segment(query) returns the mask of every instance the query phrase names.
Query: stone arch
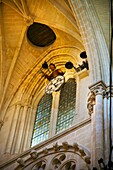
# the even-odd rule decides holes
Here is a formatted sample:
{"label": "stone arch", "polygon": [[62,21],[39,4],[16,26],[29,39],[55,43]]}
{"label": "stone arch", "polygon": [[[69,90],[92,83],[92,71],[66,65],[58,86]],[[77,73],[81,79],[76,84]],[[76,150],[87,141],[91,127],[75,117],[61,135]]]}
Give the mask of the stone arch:
{"label": "stone arch", "polygon": [[[91,84],[92,84],[98,81],[102,80],[107,84],[105,85],[109,85],[109,55],[105,40],[104,38],[100,24],[96,16],[95,9],[94,9],[91,1],[90,0],[84,1],[71,1],[73,0],[69,1],[73,14],[76,19],[78,23],[79,28],[83,41],[88,57],[90,68],[90,79]],[[45,59],[51,56],[51,54],[54,55],[58,54],[57,52],[60,51],[59,54],[60,54],[65,53],[62,47],[59,47],[59,49],[52,49],[49,53],[46,51],[43,53],[41,59],[35,64],[39,64],[41,60],[44,61],[43,57],[44,58],[45,56]],[[21,89],[22,85],[22,81],[21,84],[21,86],[20,84],[12,97],[10,97],[10,98],[4,106],[3,111],[4,109],[3,114],[4,114],[2,117],[5,115],[7,109],[18,90],[19,89]],[[78,54],[83,50],[83,47],[80,48],[82,49],[76,49]],[[67,49],[66,53],[67,52],[68,54],[68,48],[70,47],[64,47],[65,51]],[[21,90],[20,91],[23,97],[23,90]],[[95,30],[95,26],[96,27],[98,31]],[[32,75],[31,73],[30,77]],[[69,55],[68,58],[70,55],[69,53]]]}
{"label": "stone arch", "polygon": [[71,168],[73,168],[73,170],[77,168],[78,169],[82,168],[85,170],[89,170],[90,166],[90,155],[84,147],[76,143],[73,143],[73,145],[68,144],[67,142],[63,142],[63,143],[59,145],[60,144],[55,144],[49,148],[45,148],[45,149],[39,152],[37,151],[39,150],[33,150],[29,153],[29,157],[27,154],[27,160],[25,157],[17,159],[18,164],[15,170],[31,170],[31,166],[32,168],[38,163],[44,167],[43,170],[47,170],[48,168],[51,170],[55,169],[64,170],[64,167]]}
{"label": "stone arch", "polygon": [[[16,123],[17,122],[13,121],[14,118],[12,118],[12,125],[11,129],[8,136],[8,140],[12,140],[15,139],[15,144],[12,143],[8,144],[7,142],[6,147],[6,151],[13,153],[13,154],[17,152],[21,152],[25,150],[27,144],[27,148],[29,148],[31,140],[32,132],[35,116],[36,111],[38,102],[39,102],[39,96],[41,97],[44,93],[46,82],[43,77],[42,79],[41,76],[42,75],[37,76],[37,72],[40,71],[42,64],[46,59],[50,65],[50,63],[51,61],[56,63],[57,59],[60,60],[60,63],[57,63],[57,65],[60,69],[61,66],[61,68],[65,67],[65,63],[66,63],[68,58],[69,59],[74,63],[72,64],[77,65],[78,59],[78,57],[77,57],[81,50],[74,47],[66,48],[68,47],[63,47],[59,49],[55,49],[45,55],[43,54],[42,60],[39,68],[39,61],[37,61],[33,67],[29,71],[26,76],[20,83],[17,90],[16,90],[14,96],[13,94],[13,98],[10,99],[10,103],[6,103],[8,104],[7,107],[8,109],[12,107],[14,112],[13,114],[17,121],[18,119],[21,120],[22,125],[21,127],[18,123],[18,128],[16,127]],[[21,133],[21,137],[19,137],[19,140],[18,140],[18,136],[13,132],[13,124],[15,127],[16,130],[17,128],[18,133]],[[66,56],[63,59],[63,61],[59,59],[60,57],[60,55]],[[25,130],[26,129],[29,134],[29,135],[24,136]],[[6,114],[3,116],[5,117],[9,113],[6,108]],[[78,55],[74,56],[74,52],[78,53],[76,54]],[[8,151],[10,150],[9,148],[13,148],[12,151]],[[16,141],[18,141],[20,141],[18,145]],[[30,122],[30,117],[33,120],[31,121]],[[27,141],[25,142],[24,143],[24,138]],[[13,145],[10,147],[9,146],[10,144]],[[43,59],[44,55],[46,57]],[[29,126],[31,127],[29,130]],[[64,55],[68,54],[67,55],[67,56]],[[13,99],[14,97],[14,101]],[[23,132],[22,130],[23,128]],[[12,139],[11,137],[12,135]],[[28,139],[29,137],[29,141]],[[28,140],[28,144],[27,142]]]}
{"label": "stone arch", "polygon": [[[16,103],[24,103],[31,105],[34,95],[40,93],[40,90],[44,89],[46,84],[46,81],[44,81],[44,78],[40,77],[43,75],[41,74],[40,73],[40,68],[42,67],[42,63],[46,60],[49,64],[51,61],[56,63],[58,67],[63,69],[64,71],[65,69],[65,63],[70,60],[71,61],[72,61],[75,66],[79,63],[76,62],[82,62],[82,60],[79,56],[81,52],[83,49],[76,48],[76,46],[68,46],[62,47],[62,46],[56,49],[53,49],[50,51],[49,52],[47,51],[42,54],[41,57],[40,62],[38,59],[34,66],[30,69],[26,75],[21,81],[14,93],[12,97],[5,103],[4,108],[3,116],[4,118],[7,112],[8,107]],[[63,60],[60,59],[60,56],[63,56]],[[34,100],[35,103],[38,101]],[[47,73],[49,72],[47,71],[46,71]],[[13,101],[14,98],[14,103]],[[59,63],[58,61],[59,59]],[[38,64],[38,68],[37,66]]]}
{"label": "stone arch", "polygon": [[91,0],[82,1],[82,0],[78,1],[80,0],[75,1],[71,0],[69,2],[71,8],[73,12],[73,14],[77,21],[83,41],[85,47],[89,60],[91,75],[90,73],[91,79],[91,84],[92,84],[98,81],[103,80],[108,86],[109,84],[109,51],[108,51],[104,36],[97,16],[92,2]]}

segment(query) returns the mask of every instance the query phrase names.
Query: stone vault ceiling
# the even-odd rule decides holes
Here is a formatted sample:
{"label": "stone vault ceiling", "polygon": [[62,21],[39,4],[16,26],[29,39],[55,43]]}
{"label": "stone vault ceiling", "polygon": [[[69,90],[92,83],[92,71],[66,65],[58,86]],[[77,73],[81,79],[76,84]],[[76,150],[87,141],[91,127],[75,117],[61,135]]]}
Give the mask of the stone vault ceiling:
{"label": "stone vault ceiling", "polygon": [[[68,61],[72,61],[75,66],[80,63],[81,63],[80,54],[84,49],[81,36],[79,30],[76,19],[73,15],[71,8],[70,8],[68,0],[0,0],[0,24],[1,22],[0,28],[1,60],[1,89],[0,93],[1,99],[1,107],[3,103],[9,101],[10,96],[14,96],[22,84],[25,86],[27,85],[23,82],[28,82],[28,77],[31,73],[31,76],[39,77],[39,79],[37,77],[37,82],[42,78],[39,72],[42,65],[46,60],[48,63],[53,62],[56,66],[65,70],[64,64]],[[29,26],[36,22],[44,24],[50,27],[54,32],[56,36],[54,43],[46,47],[39,47],[34,45],[28,41],[27,36],[27,31]]]}

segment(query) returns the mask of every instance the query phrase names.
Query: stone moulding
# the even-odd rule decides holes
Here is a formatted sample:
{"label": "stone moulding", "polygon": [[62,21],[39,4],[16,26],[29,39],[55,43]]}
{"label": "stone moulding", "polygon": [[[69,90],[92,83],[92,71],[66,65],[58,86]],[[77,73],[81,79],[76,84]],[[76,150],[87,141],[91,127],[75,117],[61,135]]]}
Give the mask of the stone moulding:
{"label": "stone moulding", "polygon": [[[63,142],[61,145],[55,144],[50,148],[46,148],[39,152],[35,150],[32,150],[27,158],[28,159],[22,158],[18,158],[17,160],[18,166],[14,169],[17,170],[33,170],[37,169],[46,170],[51,170],[56,169],[63,170],[68,167],[74,170],[76,168],[74,167],[80,168],[84,168],[84,170],[89,170],[90,168],[90,155],[88,151],[82,146],[75,143],[72,145],[68,144],[67,142]],[[79,167],[80,166],[82,167]]]}
{"label": "stone moulding", "polygon": [[[82,128],[86,125],[89,125],[91,122],[91,118],[89,117],[88,119],[84,120],[76,125],[73,126],[63,132],[62,132],[59,134],[58,134],[55,136],[35,146],[34,147],[27,150],[22,153],[21,153],[18,155],[16,155],[12,158],[8,160],[6,161],[8,162],[4,162],[0,164],[0,169],[2,170],[2,169],[4,170],[13,166],[14,167],[16,167],[18,163],[17,162],[16,160],[19,158],[24,158],[26,161],[26,158],[30,156],[31,150],[33,151],[34,149],[37,153],[37,150],[41,150],[41,148],[45,148],[43,149],[46,154],[48,152],[48,148],[45,147],[48,145],[52,145],[53,142],[54,144],[57,140],[58,141],[62,140],[62,138],[71,133]],[[56,148],[56,151],[59,146],[57,148],[56,144],[55,144],[52,146]]]}

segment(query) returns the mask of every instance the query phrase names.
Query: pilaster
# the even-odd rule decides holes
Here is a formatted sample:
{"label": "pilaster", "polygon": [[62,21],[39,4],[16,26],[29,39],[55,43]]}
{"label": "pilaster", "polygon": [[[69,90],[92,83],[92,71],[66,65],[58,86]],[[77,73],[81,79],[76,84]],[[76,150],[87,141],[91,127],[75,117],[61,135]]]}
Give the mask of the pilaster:
{"label": "pilaster", "polygon": [[17,113],[18,116],[15,122],[12,123],[16,123],[15,126],[14,136],[12,140],[11,154],[14,154],[19,152],[17,151],[16,151],[18,147],[20,139],[19,138],[20,133],[19,129],[20,129],[21,120],[23,109],[22,105],[20,104],[19,103],[16,107],[15,116]]}
{"label": "pilaster", "polygon": [[10,132],[8,138],[6,147],[5,151],[6,153],[10,153],[13,152],[14,148],[15,136],[17,130],[17,126],[19,117],[20,110],[21,108],[21,104],[18,104],[15,106],[14,113],[11,125]]}
{"label": "pilaster", "polygon": [[36,116],[37,106],[35,106],[29,105],[28,108],[26,118],[25,124],[25,128],[24,131],[21,145],[21,149],[20,152],[22,152],[30,148],[31,146],[31,142],[33,131],[35,119]]}
{"label": "pilaster", "polygon": [[107,109],[108,107],[108,113],[107,111],[108,115],[107,113],[108,119],[108,126],[109,130],[108,133],[109,131],[108,135],[109,149],[109,155],[111,155],[111,161],[113,161],[113,87],[111,84],[111,87],[107,87],[106,93],[107,93],[108,105]]}
{"label": "pilaster", "polygon": [[107,89],[104,94],[104,142],[105,140],[104,144],[104,148],[105,152],[104,151],[105,157],[105,163],[107,164],[108,163],[109,155],[109,123],[108,108],[108,94]]}
{"label": "pilaster", "polygon": [[23,106],[21,107],[23,108],[21,112],[20,123],[18,129],[18,135],[16,143],[15,150],[14,152],[17,153],[21,152],[21,147],[23,146],[24,140],[26,134],[25,134],[27,123],[27,117],[28,119],[27,115],[28,105]]}
{"label": "pilaster", "polygon": [[51,110],[52,114],[51,112],[51,118],[50,122],[52,122],[50,125],[50,133],[49,134],[51,137],[55,135],[56,127],[57,119],[58,109],[59,103],[60,91],[56,92],[54,92],[52,93],[53,97],[52,106],[52,112]]}
{"label": "pilaster", "polygon": [[[92,166],[94,167],[98,167],[98,161],[100,158],[104,158],[104,99],[104,93],[106,89],[106,88],[105,84],[101,81],[93,85],[89,87],[89,88],[91,92],[91,99],[89,101],[91,100],[92,102],[90,114],[91,114],[92,133],[91,140],[91,148]],[[94,104],[94,108],[93,106]]]}

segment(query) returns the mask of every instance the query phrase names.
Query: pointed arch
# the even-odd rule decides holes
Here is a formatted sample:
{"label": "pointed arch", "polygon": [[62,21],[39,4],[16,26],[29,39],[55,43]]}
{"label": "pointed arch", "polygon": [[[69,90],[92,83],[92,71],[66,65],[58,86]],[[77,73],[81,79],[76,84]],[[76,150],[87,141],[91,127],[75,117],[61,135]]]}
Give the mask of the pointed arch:
{"label": "pointed arch", "polygon": [[48,138],[49,133],[50,119],[51,114],[52,100],[52,95],[50,94],[45,93],[44,95],[39,102],[37,109],[35,120],[33,131],[32,139],[31,144],[31,146],[33,146]]}
{"label": "pointed arch", "polygon": [[56,133],[58,133],[66,129],[71,126],[76,110],[75,108],[76,96],[76,83],[74,78],[70,78],[64,85],[61,90],[60,97],[59,106],[58,113],[57,122],[56,129]]}

